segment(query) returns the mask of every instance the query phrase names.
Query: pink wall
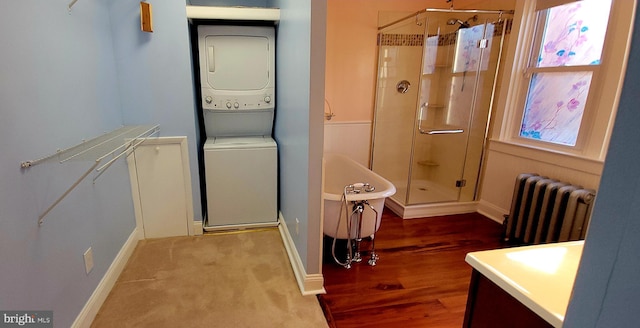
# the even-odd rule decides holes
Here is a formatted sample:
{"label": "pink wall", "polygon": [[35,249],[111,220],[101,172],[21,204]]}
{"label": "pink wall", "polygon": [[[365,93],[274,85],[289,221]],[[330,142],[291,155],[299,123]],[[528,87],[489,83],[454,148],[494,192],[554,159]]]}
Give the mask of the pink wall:
{"label": "pink wall", "polygon": [[[372,121],[375,96],[375,89],[377,65],[377,49],[376,42],[379,11],[397,11],[411,13],[426,8],[449,8],[449,4],[444,0],[327,0],[327,15],[325,97],[335,115],[332,121]],[[459,0],[454,1],[456,8],[491,9],[508,9],[513,8],[513,0],[478,1],[470,0]],[[325,112],[329,112],[329,108],[325,102]],[[499,7],[510,3],[509,8]]]}

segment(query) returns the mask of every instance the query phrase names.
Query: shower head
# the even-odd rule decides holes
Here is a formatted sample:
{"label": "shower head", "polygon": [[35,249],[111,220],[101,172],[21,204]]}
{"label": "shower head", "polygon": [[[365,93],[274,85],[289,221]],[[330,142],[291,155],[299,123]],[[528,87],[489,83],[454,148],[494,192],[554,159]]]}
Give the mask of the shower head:
{"label": "shower head", "polygon": [[458,28],[466,28],[470,27],[470,26],[468,22],[464,22],[459,19],[455,18],[452,18],[447,21],[447,25],[454,25],[458,24],[461,26]]}

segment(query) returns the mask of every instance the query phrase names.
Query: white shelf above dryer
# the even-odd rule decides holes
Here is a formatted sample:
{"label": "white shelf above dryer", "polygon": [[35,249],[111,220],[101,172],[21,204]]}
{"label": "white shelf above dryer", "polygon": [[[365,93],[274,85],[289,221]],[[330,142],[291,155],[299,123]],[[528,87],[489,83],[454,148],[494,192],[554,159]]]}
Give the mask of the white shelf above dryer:
{"label": "white shelf above dryer", "polygon": [[60,150],[53,154],[39,159],[26,161],[21,162],[20,166],[24,169],[43,163],[53,163],[57,162],[63,164],[69,161],[88,161],[93,162],[92,166],[68,189],[50,206],[38,217],[38,225],[42,224],[45,216],[83,180],[95,169],[97,173],[93,180],[93,182],[109,168],[115,161],[124,156],[129,154],[147,138],[159,132],[159,125],[139,125],[137,126],[125,126],[74,146],[66,149]]}
{"label": "white shelf above dryer", "polygon": [[208,19],[231,20],[242,20],[265,21],[271,21],[278,22],[280,19],[280,9],[276,8],[246,7],[228,7],[206,6],[186,6],[186,10],[187,18],[192,19]]}

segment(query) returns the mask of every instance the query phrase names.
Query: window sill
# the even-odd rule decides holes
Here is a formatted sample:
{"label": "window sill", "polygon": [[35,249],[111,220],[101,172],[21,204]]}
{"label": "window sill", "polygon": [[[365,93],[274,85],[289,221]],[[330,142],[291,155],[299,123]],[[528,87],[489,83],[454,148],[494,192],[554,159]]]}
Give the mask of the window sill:
{"label": "window sill", "polygon": [[596,175],[601,175],[604,165],[604,161],[585,157],[573,154],[560,152],[517,143],[491,139],[489,145],[489,150],[506,154],[561,167]]}

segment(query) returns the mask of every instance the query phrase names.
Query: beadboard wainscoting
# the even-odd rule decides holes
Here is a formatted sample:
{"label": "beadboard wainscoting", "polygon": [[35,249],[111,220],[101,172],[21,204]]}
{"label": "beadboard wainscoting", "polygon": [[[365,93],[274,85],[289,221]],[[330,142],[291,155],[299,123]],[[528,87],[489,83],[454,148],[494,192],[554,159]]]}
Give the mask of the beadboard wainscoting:
{"label": "beadboard wainscoting", "polygon": [[558,180],[563,181],[586,188],[597,190],[599,185],[603,164],[602,162],[561,154],[548,152],[493,140],[489,145],[482,182],[478,212],[498,222],[502,222],[504,214],[508,214],[510,208],[515,180],[520,173],[534,173]]}
{"label": "beadboard wainscoting", "polygon": [[346,155],[366,167],[369,167],[371,140],[371,132],[372,122],[368,121],[349,121],[339,122],[341,121],[331,122],[325,121],[324,128],[324,152],[332,152]]}

